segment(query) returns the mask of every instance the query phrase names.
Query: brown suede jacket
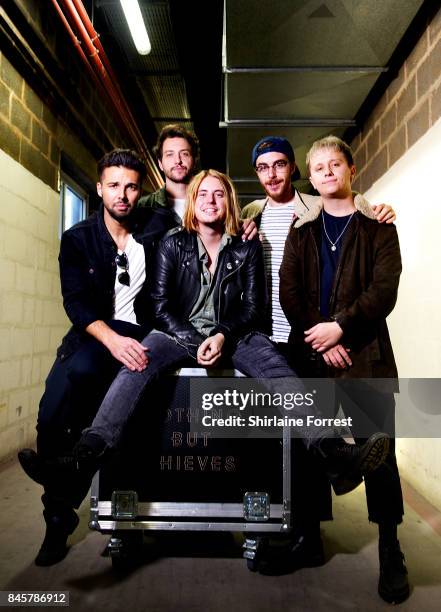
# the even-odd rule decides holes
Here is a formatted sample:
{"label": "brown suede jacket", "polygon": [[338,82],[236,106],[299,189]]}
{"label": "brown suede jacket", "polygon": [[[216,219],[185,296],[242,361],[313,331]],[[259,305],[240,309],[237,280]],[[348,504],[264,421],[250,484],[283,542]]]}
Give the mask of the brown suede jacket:
{"label": "brown suede jacket", "polygon": [[396,302],[401,266],[401,258],[397,233],[394,225],[379,224],[373,218],[373,211],[361,195],[355,195],[354,201],[357,211],[343,238],[342,252],[334,281],[330,299],[331,319],[325,319],[320,313],[320,280],[321,206],[297,221],[291,229],[286,242],[284,256],[280,270],[280,303],[292,327],[290,342],[296,345],[297,353],[301,359],[311,359],[310,347],[304,342],[304,331],[317,323],[328,320],[337,320],[344,333],[341,343],[351,349],[352,367],[347,370],[328,369],[327,375],[338,377],[355,378],[397,378],[397,371],[386,321]]}

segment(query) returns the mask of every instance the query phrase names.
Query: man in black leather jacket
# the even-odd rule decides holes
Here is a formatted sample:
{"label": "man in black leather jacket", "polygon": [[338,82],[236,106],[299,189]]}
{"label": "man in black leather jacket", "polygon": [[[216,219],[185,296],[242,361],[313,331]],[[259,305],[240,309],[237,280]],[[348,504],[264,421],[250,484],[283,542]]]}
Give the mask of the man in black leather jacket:
{"label": "man in black leather jacket", "polygon": [[[215,366],[226,355],[234,366],[248,376],[265,380],[264,384],[271,391],[303,392],[303,384],[263,331],[266,297],[262,249],[259,239],[243,242],[238,237],[240,223],[236,192],[229,178],[213,169],[198,174],[190,185],[182,229],[177,230],[163,239],[158,248],[151,295],[154,307],[155,327],[141,342],[148,352],[148,366],[143,369],[121,369],[106,395],[91,426],[84,430],[71,461],[62,457],[57,465],[47,465],[44,477],[55,483],[61,495],[69,499],[70,493],[63,485],[67,474],[74,478],[80,475],[90,480],[108,452],[118,446],[126,425],[147,387],[161,374],[191,360],[204,367]],[[381,463],[388,448],[387,436],[379,434],[368,440],[362,449],[355,449],[340,438],[324,438],[329,432],[329,426],[310,428],[305,425],[298,430],[308,445],[316,447],[324,457],[338,464],[333,485],[340,493],[347,492],[359,484],[358,473],[375,469]],[[290,416],[305,416],[310,409],[304,406],[293,406]]]}
{"label": "man in black leather jacket", "polygon": [[[145,350],[140,342],[150,328],[147,318],[146,288],[143,280],[157,241],[175,222],[162,210],[136,209],[146,171],[144,164],[135,152],[127,150],[114,150],[103,157],[98,166],[99,182],[96,189],[103,200],[100,210],[63,233],[59,257],[61,285],[64,307],[72,325],[59,347],[56,360],[47,378],[45,390],[40,402],[37,426],[37,455],[31,448],[20,451],[19,460],[27,474],[46,488],[42,497],[46,527],[46,535],[35,561],[37,565],[51,565],[61,560],[67,552],[66,539],[78,524],[78,518],[72,507],[78,507],[88,489],[88,484],[71,483],[72,499],[67,503],[49,483],[43,483],[38,473],[41,461],[69,453],[77,441],[83,428],[90,423],[107,389],[121,365],[142,371],[147,362]],[[127,251],[126,269],[121,268],[118,254]]]}

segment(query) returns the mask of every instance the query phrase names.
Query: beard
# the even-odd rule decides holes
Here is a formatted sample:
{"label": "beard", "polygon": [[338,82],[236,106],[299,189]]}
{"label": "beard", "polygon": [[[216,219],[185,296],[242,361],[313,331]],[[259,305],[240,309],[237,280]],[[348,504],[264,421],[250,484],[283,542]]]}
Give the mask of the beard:
{"label": "beard", "polygon": [[133,207],[124,212],[119,212],[115,210],[112,208],[108,208],[106,207],[108,214],[115,220],[120,222],[125,221],[129,221],[133,215],[134,211],[135,211],[136,207]]}
{"label": "beard", "polygon": [[189,169],[185,167],[183,167],[186,171],[183,175],[177,176],[174,174],[173,169],[165,171],[164,172],[165,176],[172,182],[179,184],[188,184],[193,176],[193,168]]}

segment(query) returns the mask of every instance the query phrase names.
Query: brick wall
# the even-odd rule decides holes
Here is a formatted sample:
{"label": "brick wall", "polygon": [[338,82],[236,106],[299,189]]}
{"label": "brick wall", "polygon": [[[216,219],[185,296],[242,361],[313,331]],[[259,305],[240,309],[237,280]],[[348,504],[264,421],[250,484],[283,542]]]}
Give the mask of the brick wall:
{"label": "brick wall", "polygon": [[372,112],[365,124],[362,131],[352,142],[358,174],[353,188],[363,193],[390,168],[441,116],[441,8],[427,28],[412,52],[404,61],[397,76],[392,82]]}
{"label": "brick wall", "polygon": [[14,68],[4,55],[0,54],[0,144],[3,150],[20,163],[37,177],[55,190],[57,190],[60,150],[57,140],[57,121],[53,115]]}
{"label": "brick wall", "polygon": [[[35,36],[42,40],[53,63],[49,68],[57,72],[48,76],[56,81],[66,103],[62,106],[56,104],[49,94],[45,100],[38,96],[32,87],[11,63],[4,53],[0,53],[0,147],[36,176],[54,189],[58,190],[58,175],[60,160],[60,151],[64,151],[91,180],[95,182],[96,162],[103,152],[117,146],[129,146],[126,136],[119,130],[113,116],[109,113],[106,101],[87,76],[79,59],[57,16],[50,5],[34,0],[18,0],[17,5],[35,30]],[[82,133],[78,134],[78,124]],[[64,79],[58,78],[61,73]]]}

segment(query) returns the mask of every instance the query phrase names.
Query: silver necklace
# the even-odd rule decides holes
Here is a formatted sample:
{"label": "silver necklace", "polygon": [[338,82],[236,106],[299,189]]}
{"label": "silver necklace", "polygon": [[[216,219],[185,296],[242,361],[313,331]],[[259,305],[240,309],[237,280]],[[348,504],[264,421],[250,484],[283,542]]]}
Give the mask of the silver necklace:
{"label": "silver necklace", "polygon": [[331,240],[327,232],[325,222],[323,210],[322,211],[322,219],[324,232],[326,237],[331,245],[331,251],[336,251],[338,242],[343,235],[349,224],[355,212],[355,211],[351,214],[341,233],[339,235],[335,240],[334,242]]}

